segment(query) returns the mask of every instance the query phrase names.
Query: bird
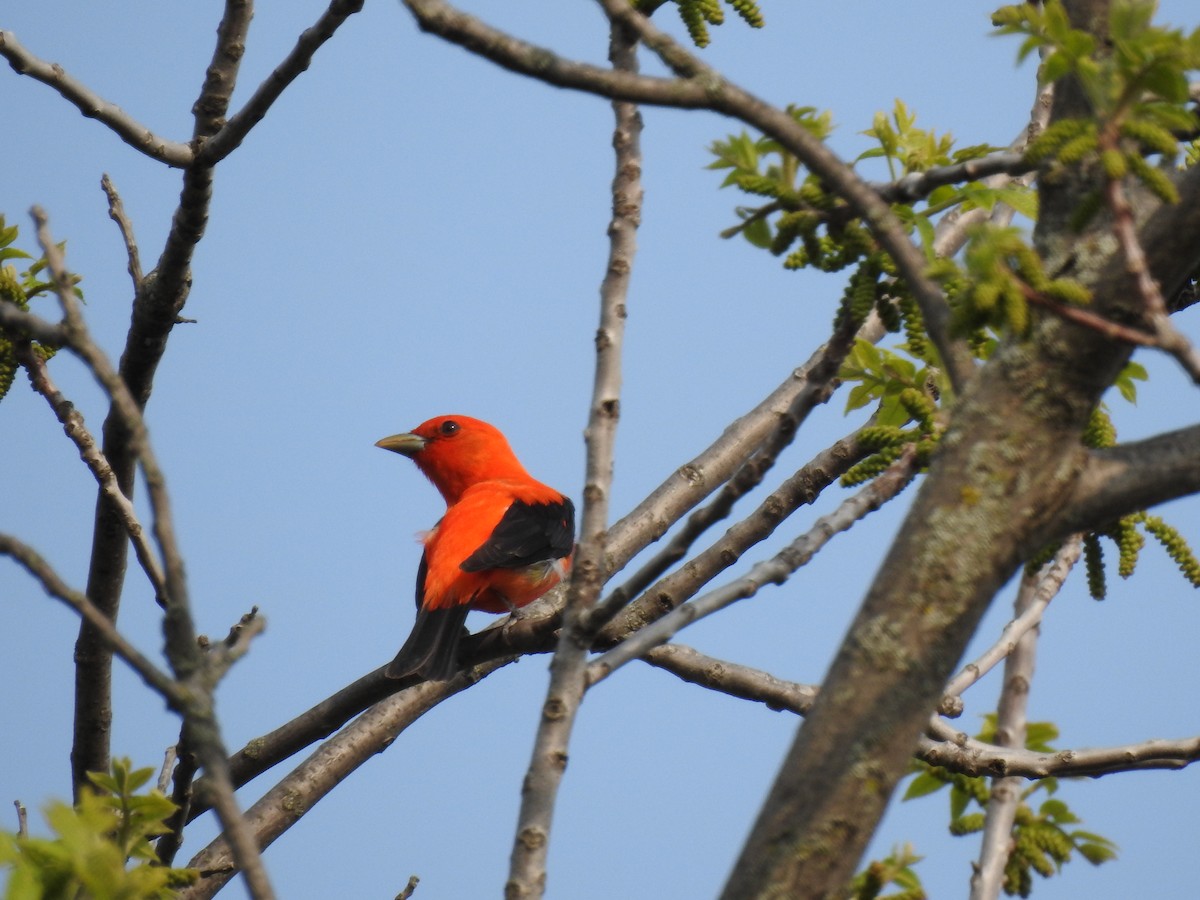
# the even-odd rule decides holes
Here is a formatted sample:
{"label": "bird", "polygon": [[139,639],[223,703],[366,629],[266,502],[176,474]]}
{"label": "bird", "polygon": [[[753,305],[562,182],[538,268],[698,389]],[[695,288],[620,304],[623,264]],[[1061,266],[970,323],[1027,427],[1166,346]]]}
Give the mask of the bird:
{"label": "bird", "polygon": [[569,572],[575,544],[574,504],[567,496],[529,476],[500,430],[484,421],[462,415],[442,415],[425,421],[411,431],[377,440],[376,446],[409,457],[442,495],[447,509],[434,528],[420,537],[425,548],[417,572],[415,595],[417,616],[411,633],[383,674],[392,680],[415,676],[430,681],[448,681],[458,669],[458,650],[469,609],[495,613],[512,612],[536,600],[562,581]]}

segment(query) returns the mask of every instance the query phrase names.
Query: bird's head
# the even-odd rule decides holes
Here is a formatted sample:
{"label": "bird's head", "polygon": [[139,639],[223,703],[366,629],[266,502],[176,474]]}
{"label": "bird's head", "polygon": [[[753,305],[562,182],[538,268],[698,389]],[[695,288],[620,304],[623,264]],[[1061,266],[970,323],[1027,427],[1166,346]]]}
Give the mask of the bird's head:
{"label": "bird's head", "polygon": [[410,457],[440,492],[449,505],[455,503],[467,488],[482,481],[529,477],[517,459],[504,435],[495,427],[481,420],[462,415],[444,415],[430,419],[409,432],[389,436],[376,442],[376,446]]}

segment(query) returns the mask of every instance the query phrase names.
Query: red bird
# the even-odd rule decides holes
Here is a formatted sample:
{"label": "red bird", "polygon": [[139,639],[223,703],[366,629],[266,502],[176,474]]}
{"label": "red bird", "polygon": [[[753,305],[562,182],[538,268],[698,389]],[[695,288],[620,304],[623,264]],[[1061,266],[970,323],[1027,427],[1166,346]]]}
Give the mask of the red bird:
{"label": "red bird", "polygon": [[386,677],[399,679],[413,674],[435,682],[449,679],[458,668],[458,645],[469,609],[498,613],[515,610],[534,601],[559,583],[569,570],[574,546],[574,508],[570,499],[532,478],[518,461],[503,434],[492,425],[470,417],[446,415],[430,419],[410,432],[381,439],[376,446],[410,457],[440,492],[448,505],[444,516],[422,540],[425,548],[416,579],[417,618],[409,638],[385,670]]}

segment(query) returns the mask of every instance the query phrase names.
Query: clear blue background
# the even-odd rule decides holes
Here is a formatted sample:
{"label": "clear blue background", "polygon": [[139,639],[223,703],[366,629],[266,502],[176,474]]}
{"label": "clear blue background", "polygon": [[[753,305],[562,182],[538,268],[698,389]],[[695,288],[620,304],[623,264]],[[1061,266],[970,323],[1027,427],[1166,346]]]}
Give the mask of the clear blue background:
{"label": "clear blue background", "polygon": [[[438,518],[441,500],[406,461],[373,448],[373,441],[446,411],[476,415],[502,426],[531,472],[578,497],[609,206],[611,111],[606,101],[532,83],[419,32],[401,5],[378,2],[351,19],[217,174],[208,232],[196,255],[188,324],[174,330],[148,412],[153,441],[169,478],[199,629],[217,637],[256,603],[270,627],[222,686],[218,701],[229,747],[237,748],[390,658],[409,628],[417,532]],[[631,294],[613,511],[616,519],[788,375],[826,336],[842,281],[789,271],[744,242],[718,240],[741,196],[720,190],[705,146],[739,127],[710,114],[645,108],[645,204]],[[635,663],[591,693],[581,714],[553,831],[549,897],[695,898],[717,893],[796,728],[793,717],[707,692]],[[545,656],[511,666],[437,709],[345,782],[266,853],[281,897],[392,897],[417,872],[425,900],[500,895],[521,786],[546,681]],[[732,79],[771,101],[830,108],[839,126],[831,144],[850,159],[869,145],[858,133],[901,96],[927,126],[952,131],[962,144],[1006,144],[1023,127],[1034,92],[1032,68],[1014,66],[1016,42],[988,37],[990,3],[956,2],[801,4],[766,0],[767,29],[750,31],[731,12],[704,57]],[[1066,748],[1200,734],[1195,697],[1200,600],[1152,545],[1137,576],[1094,604],[1075,574],[1044,624],[1030,718],[1057,722]],[[179,194],[179,173],[141,156],[43,85],[0,70],[0,208],[34,248],[27,209],[41,203],[86,291],[88,324],[114,358],[123,345],[131,294],[121,243],[98,183],[109,172],[135,225],[147,270],[153,266]],[[185,141],[222,4],[138,0],[104,5],[45,0],[7,6],[0,26],[162,135]],[[0,800],[26,802],[36,831],[44,801],[68,795],[74,618],[7,561],[0,565]],[[834,542],[794,579],[687,631],[683,643],[799,681],[818,682],[900,518],[897,503]],[[1200,775],[1188,771],[1124,775],[1062,787],[1086,827],[1118,841],[1121,859],[1097,869],[1080,860],[1034,890],[1042,898],[1193,895]],[[44,403],[21,379],[0,410],[0,528],[36,546],[74,587],[84,587],[96,486]],[[894,805],[870,853],[910,840],[928,858],[918,869],[932,898],[964,895],[977,840],[949,838],[945,797]],[[604,63],[607,27],[593,3],[473,4],[471,8],[503,27],[572,57]],[[132,675],[117,667],[113,753],[157,766],[178,725]],[[1169,360],[1141,353],[1153,376],[1136,407],[1111,401],[1124,439],[1193,423],[1196,392]],[[238,107],[324,8],[298,1],[259,6],[233,106]],[[842,416],[840,397],[812,417],[768,481],[772,485],[861,420]],[[162,644],[151,591],[135,572],[122,601],[121,628],[154,655]],[[98,431],[106,406],[86,373],[63,354],[51,364],[55,378]],[[761,559],[845,496],[835,488],[748,559]],[[974,732],[996,696],[995,678],[968,693],[962,728]],[[1011,606],[1011,590],[997,601],[970,653],[993,642]],[[1160,511],[1200,542],[1195,501]],[[180,859],[200,849],[214,832],[207,819],[194,825]],[[1196,9],[1172,0],[1163,18],[1192,28]],[[291,767],[286,764],[241,792],[246,805]],[[1179,324],[1200,337],[1194,309]],[[659,19],[680,34],[671,8]]]}

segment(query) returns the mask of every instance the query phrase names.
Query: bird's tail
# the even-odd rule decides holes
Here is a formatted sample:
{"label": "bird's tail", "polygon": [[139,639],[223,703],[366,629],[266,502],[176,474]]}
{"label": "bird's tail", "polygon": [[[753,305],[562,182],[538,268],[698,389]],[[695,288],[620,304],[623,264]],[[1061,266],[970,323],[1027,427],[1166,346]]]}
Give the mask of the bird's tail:
{"label": "bird's tail", "polygon": [[467,605],[457,605],[446,608],[430,610],[419,607],[415,624],[409,637],[384,672],[387,678],[400,679],[415,675],[430,681],[446,681],[454,675],[458,668],[458,648],[468,611]]}

